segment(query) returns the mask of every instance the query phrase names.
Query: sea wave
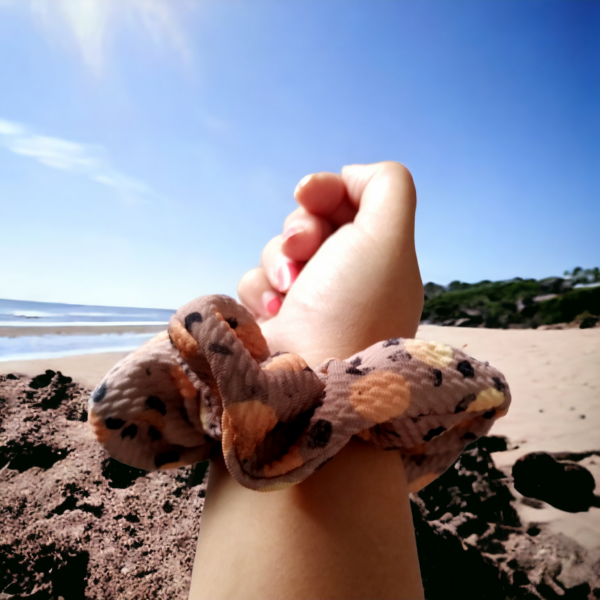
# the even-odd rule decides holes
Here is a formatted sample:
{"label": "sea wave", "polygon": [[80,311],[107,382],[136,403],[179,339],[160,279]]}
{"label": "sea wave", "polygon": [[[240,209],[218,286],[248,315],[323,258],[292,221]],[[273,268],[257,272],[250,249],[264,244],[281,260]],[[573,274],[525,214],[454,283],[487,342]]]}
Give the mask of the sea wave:
{"label": "sea wave", "polygon": [[98,327],[98,328],[116,326],[135,326],[168,325],[168,321],[104,321],[100,322],[96,321],[90,322],[86,321],[54,322],[35,322],[13,321],[8,321],[4,322],[0,320],[0,327],[33,327],[37,328],[54,327],[71,327],[75,326]]}
{"label": "sea wave", "polygon": [[36,336],[0,337],[0,362],[12,360],[22,360],[39,359],[84,354],[134,350],[156,335],[155,333],[125,333],[121,334],[109,333],[93,335],[63,335],[57,334]]}

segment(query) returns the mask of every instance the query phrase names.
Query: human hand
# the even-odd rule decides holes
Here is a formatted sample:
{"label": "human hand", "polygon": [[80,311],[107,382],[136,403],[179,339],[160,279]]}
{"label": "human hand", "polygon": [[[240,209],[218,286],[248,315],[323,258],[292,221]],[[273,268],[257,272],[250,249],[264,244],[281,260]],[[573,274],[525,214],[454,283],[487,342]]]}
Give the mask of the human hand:
{"label": "human hand", "polygon": [[368,165],[345,166],[340,174],[318,173],[303,178],[295,190],[295,197],[300,206],[285,219],[282,234],[273,238],[264,248],[260,267],[245,273],[238,287],[239,300],[254,314],[260,324],[271,351],[288,351],[301,355],[313,368],[329,357],[345,358],[379,341],[393,337],[415,337],[423,305],[423,290],[414,243],[414,223],[416,204],[416,192],[410,172],[399,163],[382,162]]}

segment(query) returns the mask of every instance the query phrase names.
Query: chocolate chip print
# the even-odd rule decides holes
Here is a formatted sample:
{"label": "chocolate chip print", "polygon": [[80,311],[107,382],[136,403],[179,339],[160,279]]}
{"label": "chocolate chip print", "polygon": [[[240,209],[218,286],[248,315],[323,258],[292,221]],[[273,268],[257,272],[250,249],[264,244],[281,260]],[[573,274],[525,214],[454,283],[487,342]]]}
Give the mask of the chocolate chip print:
{"label": "chocolate chip print", "polygon": [[203,319],[201,314],[198,312],[194,312],[187,315],[184,320],[184,327],[190,334],[194,323],[202,323]]}
{"label": "chocolate chip print", "polygon": [[457,370],[466,378],[470,378],[474,377],[474,370],[470,362],[465,359],[457,364]]}
{"label": "chocolate chip print", "polygon": [[154,410],[158,411],[162,416],[166,415],[166,406],[164,402],[160,398],[156,396],[149,396],[145,402],[146,408],[150,410]]}
{"label": "chocolate chip print", "polygon": [[108,430],[116,430],[120,429],[125,425],[125,421],[121,419],[110,417],[106,419],[105,424]]}
{"label": "chocolate chip print", "polygon": [[89,405],[89,424],[99,441],[115,459],[145,470],[193,464],[222,453],[229,472],[241,484],[253,490],[279,490],[302,481],[332,459],[354,436],[378,448],[398,452],[403,461],[410,492],[418,491],[451,466],[467,444],[488,433],[496,419],[506,414],[511,398],[508,386],[500,372],[443,343],[393,337],[375,344],[346,360],[329,359],[313,371],[301,356],[284,351],[271,355],[261,330],[247,310],[226,296],[206,296],[191,302],[172,315],[168,332],[161,333],[116,365],[91,395]]}

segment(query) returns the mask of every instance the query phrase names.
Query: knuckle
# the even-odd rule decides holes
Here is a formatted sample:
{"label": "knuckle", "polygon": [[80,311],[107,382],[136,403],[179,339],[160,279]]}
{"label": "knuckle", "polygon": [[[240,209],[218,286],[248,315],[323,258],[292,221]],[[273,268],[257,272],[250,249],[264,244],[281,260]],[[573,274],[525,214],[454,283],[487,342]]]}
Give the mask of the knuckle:
{"label": "knuckle", "polygon": [[396,178],[404,182],[414,186],[414,183],[412,175],[407,167],[400,162],[392,161],[385,161],[381,163],[381,169],[380,173],[386,176]]}
{"label": "knuckle", "polygon": [[416,207],[416,189],[412,175],[406,166],[401,163],[393,161],[386,161],[381,163],[379,176],[391,183],[400,184],[401,187],[404,193],[402,194],[404,202],[406,202]]}

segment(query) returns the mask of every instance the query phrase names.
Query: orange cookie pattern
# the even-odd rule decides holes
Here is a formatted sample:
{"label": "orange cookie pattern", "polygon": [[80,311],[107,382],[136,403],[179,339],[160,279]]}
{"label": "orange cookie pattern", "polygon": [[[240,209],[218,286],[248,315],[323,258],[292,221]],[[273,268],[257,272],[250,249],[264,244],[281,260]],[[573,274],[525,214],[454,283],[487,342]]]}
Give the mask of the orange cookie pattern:
{"label": "orange cookie pattern", "polygon": [[510,405],[510,390],[501,372],[443,343],[397,338],[382,341],[345,360],[331,359],[313,371],[299,355],[288,353],[271,354],[260,329],[248,311],[231,298],[217,295],[198,298],[181,308],[170,320],[168,333],[160,334],[115,366],[94,391],[89,402],[90,423],[98,441],[118,460],[143,469],[171,468],[207,459],[216,451],[222,451],[230,473],[247,488],[266,491],[282,489],[302,481],[333,457],[354,435],[381,449],[396,450],[402,454],[410,490],[418,491],[450,467],[469,443],[487,433],[495,420],[505,415]]}

